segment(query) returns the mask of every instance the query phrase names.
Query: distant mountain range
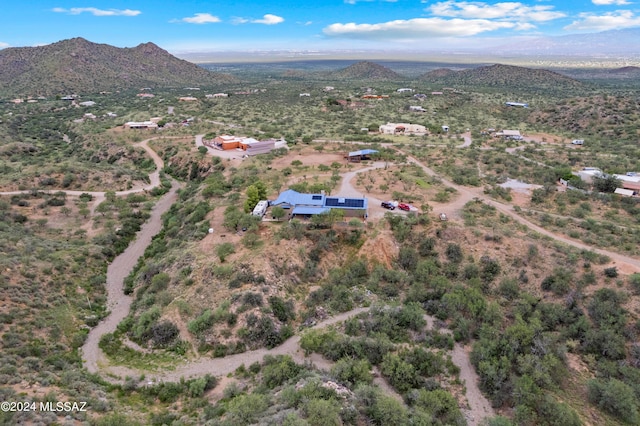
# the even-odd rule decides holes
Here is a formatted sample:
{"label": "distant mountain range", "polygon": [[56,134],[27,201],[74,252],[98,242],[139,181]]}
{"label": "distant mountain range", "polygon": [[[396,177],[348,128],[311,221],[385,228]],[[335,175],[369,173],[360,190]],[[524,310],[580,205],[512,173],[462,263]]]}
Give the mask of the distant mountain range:
{"label": "distant mountain range", "polygon": [[447,69],[438,69],[423,74],[419,79],[424,81],[447,85],[481,86],[486,87],[522,87],[542,89],[577,88],[583,86],[583,83],[570,77],[551,71],[543,69],[537,69],[508,65],[497,64],[495,65],[485,66],[459,71],[455,71]]}
{"label": "distant mountain range", "polygon": [[96,44],[81,38],[73,38],[48,45],[36,47],[7,48],[0,51],[0,87],[6,94],[25,95],[49,95],[94,92],[143,87],[158,87],[210,86],[235,81],[235,78],[229,75],[210,72],[194,64],[175,57],[152,43],[141,44],[133,48],[120,48],[104,44]]}

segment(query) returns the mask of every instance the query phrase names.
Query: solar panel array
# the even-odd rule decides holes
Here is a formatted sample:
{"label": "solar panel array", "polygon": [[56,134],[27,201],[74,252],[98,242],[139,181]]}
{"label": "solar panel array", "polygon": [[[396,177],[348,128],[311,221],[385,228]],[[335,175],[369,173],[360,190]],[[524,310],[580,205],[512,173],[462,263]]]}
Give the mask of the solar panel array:
{"label": "solar panel array", "polygon": [[327,197],[325,200],[325,206],[332,207],[337,207],[358,208],[364,208],[365,199],[338,198],[331,198]]}

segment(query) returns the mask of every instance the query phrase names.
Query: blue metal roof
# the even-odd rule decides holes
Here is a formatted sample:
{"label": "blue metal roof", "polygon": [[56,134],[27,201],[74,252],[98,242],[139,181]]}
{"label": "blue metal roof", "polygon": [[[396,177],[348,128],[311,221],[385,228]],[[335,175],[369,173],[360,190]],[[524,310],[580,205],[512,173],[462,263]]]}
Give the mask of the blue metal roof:
{"label": "blue metal roof", "polygon": [[296,207],[292,210],[292,214],[297,215],[316,215],[326,213],[328,213],[330,209],[325,207],[318,207],[302,206],[298,206],[300,207]]}
{"label": "blue metal roof", "polygon": [[308,194],[300,193],[294,190],[289,189],[281,193],[275,201],[270,202],[270,206],[280,206],[293,209],[292,214],[303,214],[307,215],[320,214],[328,211],[332,208],[348,209],[355,210],[367,210],[368,204],[367,198],[326,197],[324,194]]}
{"label": "blue metal roof", "polygon": [[374,154],[379,152],[380,151],[369,149],[364,149],[364,150],[349,152],[348,156],[350,157],[355,156],[360,156]]}
{"label": "blue metal roof", "polygon": [[270,204],[275,206],[285,204],[293,207],[301,205],[310,206],[316,206],[321,207],[324,203],[324,195],[318,194],[308,194],[300,193],[294,190],[289,189],[279,194],[278,198]]}

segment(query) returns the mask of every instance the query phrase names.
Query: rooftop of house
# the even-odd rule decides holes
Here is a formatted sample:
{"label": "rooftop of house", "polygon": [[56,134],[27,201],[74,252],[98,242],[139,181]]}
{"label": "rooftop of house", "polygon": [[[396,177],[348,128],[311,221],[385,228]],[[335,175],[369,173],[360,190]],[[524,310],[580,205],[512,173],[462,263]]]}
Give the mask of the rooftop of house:
{"label": "rooftop of house", "polygon": [[379,152],[379,151],[371,149],[366,149],[362,150],[350,152],[349,152],[348,156],[350,157],[357,156],[369,155],[374,154]]}
{"label": "rooftop of house", "polygon": [[[342,208],[343,209],[367,209],[368,203],[366,198],[338,197],[333,197],[322,194],[310,194],[302,193],[289,189],[279,194],[278,198],[269,204],[273,206],[282,205],[288,205],[296,208],[296,215],[300,206],[312,207],[316,209]],[[320,210],[314,210],[316,215]],[[299,213],[302,214],[313,214],[311,213]]]}

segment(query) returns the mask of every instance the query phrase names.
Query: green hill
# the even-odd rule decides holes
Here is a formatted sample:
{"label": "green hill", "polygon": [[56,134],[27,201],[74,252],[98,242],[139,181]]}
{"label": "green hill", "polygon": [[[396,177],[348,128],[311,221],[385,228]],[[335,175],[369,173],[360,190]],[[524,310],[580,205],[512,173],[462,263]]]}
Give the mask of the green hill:
{"label": "green hill", "polygon": [[583,87],[582,82],[555,72],[543,69],[535,69],[523,67],[498,64],[461,71],[435,70],[421,76],[420,80],[448,85],[473,86],[505,88],[519,88],[524,87],[532,89],[575,89]]}
{"label": "green hill", "polygon": [[235,81],[233,77],[223,74],[213,73],[189,62],[177,58],[152,43],[144,43],[132,48],[120,48],[104,44],[96,44],[81,38],[74,38],[43,46],[10,48],[0,51],[0,86],[5,88],[5,95],[49,95],[69,93],[96,92],[149,86],[156,87],[206,86]]}
{"label": "green hill", "polygon": [[386,67],[369,61],[362,61],[330,74],[332,78],[353,80],[357,79],[378,80],[400,80],[404,78],[401,75]]}

